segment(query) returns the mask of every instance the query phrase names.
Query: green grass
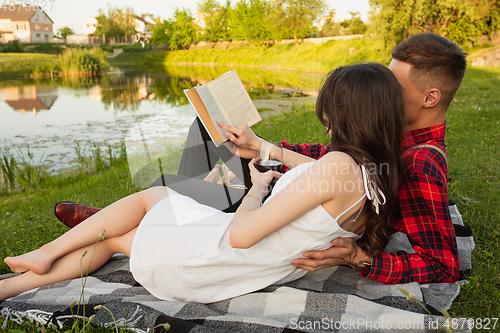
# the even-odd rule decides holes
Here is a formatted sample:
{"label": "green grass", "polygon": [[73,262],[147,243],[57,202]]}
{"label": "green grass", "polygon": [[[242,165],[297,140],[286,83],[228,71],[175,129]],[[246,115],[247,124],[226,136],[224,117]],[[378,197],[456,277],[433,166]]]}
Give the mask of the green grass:
{"label": "green grass", "polygon": [[[382,52],[382,43],[371,39],[351,39],[349,40],[333,40],[319,45],[310,43],[292,44],[276,44],[267,48],[263,46],[257,47],[250,46],[234,49],[209,49],[191,50],[138,52],[133,55],[124,53],[111,60],[114,63],[138,62],[149,66],[153,64],[162,64],[166,66],[176,64],[210,64],[220,66],[236,65],[241,66],[276,68],[326,73],[337,66],[362,62],[376,61],[388,64],[390,59],[388,54]],[[355,49],[354,53],[350,55],[350,49]]]}
{"label": "green grass", "polygon": [[447,147],[450,157],[450,175],[449,196],[456,202],[465,222],[473,228],[476,247],[472,257],[473,269],[469,284],[462,287],[461,292],[453,307],[453,314],[470,317],[497,317],[500,312],[500,237],[499,229],[500,221],[500,149],[500,105],[498,101],[498,88],[500,84],[500,67],[485,69],[470,68],[448,114]]}
{"label": "green grass", "polygon": [[0,53],[0,79],[14,77],[33,77],[79,75],[91,75],[109,71],[110,67],[106,60],[106,52],[100,49],[68,48],[60,55],[55,55],[27,53]]}
{"label": "green grass", "polygon": [[[450,312],[453,317],[485,318],[498,317],[500,310],[500,235],[498,227],[500,223],[500,170],[499,166],[500,136],[500,107],[498,101],[498,88],[500,84],[500,68],[481,69],[473,68],[468,70],[461,88],[448,112],[447,147],[450,159],[450,175],[449,195],[457,204],[466,224],[473,228],[476,247],[473,256],[473,268],[469,279],[470,283],[464,285]],[[60,180],[58,184],[48,183],[42,187],[0,197],[0,257],[20,254],[34,249],[60,235],[67,229],[52,216],[52,205],[59,200],[70,200],[96,206],[105,206],[140,189],[131,183],[126,163],[118,163],[112,168],[92,175],[80,174]],[[312,106],[295,107],[291,112],[265,120],[254,128],[257,133],[273,142],[278,142],[285,138],[291,143],[314,142],[328,142],[322,134],[324,130],[316,119]],[[8,266],[0,263],[0,273],[9,273]]]}
{"label": "green grass", "polygon": [[42,54],[14,53],[7,53],[3,54],[0,54],[0,77],[19,76],[30,76],[37,67],[38,66],[51,67],[53,63],[57,60],[57,56],[54,55]]}

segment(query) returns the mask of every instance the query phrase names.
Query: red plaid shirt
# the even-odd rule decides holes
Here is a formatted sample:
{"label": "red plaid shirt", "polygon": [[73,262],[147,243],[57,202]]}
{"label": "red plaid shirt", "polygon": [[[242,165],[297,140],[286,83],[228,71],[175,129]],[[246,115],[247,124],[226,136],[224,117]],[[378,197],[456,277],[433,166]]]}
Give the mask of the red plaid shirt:
{"label": "red plaid shirt", "polygon": [[[447,186],[447,166],[444,157],[436,149],[428,148],[410,149],[417,145],[426,144],[436,146],[445,152],[445,132],[446,124],[407,132],[403,144],[405,151],[403,155],[407,169],[402,178],[399,190],[399,196],[402,218],[394,221],[394,229],[406,234],[416,253],[411,254],[401,251],[394,253],[381,253],[373,258],[371,269],[364,277],[389,284],[413,282],[423,283],[436,282],[454,283],[459,277],[459,261],[455,234],[448,207]],[[318,159],[324,155],[330,150],[329,146],[324,146],[320,144],[303,144],[289,145],[284,139],[281,146],[294,151]]]}

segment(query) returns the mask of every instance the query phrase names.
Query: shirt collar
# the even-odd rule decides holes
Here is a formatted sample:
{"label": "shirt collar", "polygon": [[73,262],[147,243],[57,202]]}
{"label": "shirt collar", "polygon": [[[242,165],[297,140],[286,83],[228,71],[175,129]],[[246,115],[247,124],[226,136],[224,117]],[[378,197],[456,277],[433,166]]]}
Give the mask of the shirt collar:
{"label": "shirt collar", "polygon": [[404,150],[424,142],[433,141],[440,141],[444,142],[445,139],[446,121],[443,124],[414,130],[406,132],[405,137],[402,144]]}

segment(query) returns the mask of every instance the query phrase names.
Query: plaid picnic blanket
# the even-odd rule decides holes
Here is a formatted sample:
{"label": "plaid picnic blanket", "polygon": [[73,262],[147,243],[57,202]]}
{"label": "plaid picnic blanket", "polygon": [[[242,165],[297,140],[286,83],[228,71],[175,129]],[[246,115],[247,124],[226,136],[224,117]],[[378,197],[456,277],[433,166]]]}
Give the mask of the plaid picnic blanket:
{"label": "plaid picnic blanket", "polygon": [[[216,303],[206,304],[178,301],[165,301],[155,298],[134,280],[129,270],[128,258],[116,255],[103,267],[87,278],[84,290],[84,305],[69,307],[72,302],[79,302],[82,290],[82,279],[75,279],[28,291],[0,303],[1,315],[6,318],[4,325],[10,320],[19,322],[28,320],[46,324],[50,322],[61,328],[64,321],[81,316],[89,317],[95,315],[95,321],[106,326],[128,327],[140,332],[145,332],[162,323],[170,323],[169,332],[338,332],[431,331],[446,323],[440,309],[449,309],[460,290],[460,286],[463,282],[420,285],[416,283],[400,285],[388,285],[361,278],[356,271],[348,267],[340,266],[306,274],[303,278],[284,285],[274,285],[252,293]],[[471,255],[474,245],[471,229],[464,225],[457,208],[454,204],[450,209],[456,230],[462,272],[471,268]],[[404,234],[394,234],[389,243],[386,252],[403,249],[408,252],[414,252]],[[408,300],[398,288],[398,286],[414,294],[416,299],[426,306],[433,316],[429,314],[413,300]],[[470,330],[465,321],[457,321],[458,328]],[[102,309],[94,310],[95,305],[104,305]],[[12,276],[3,274],[0,279]]]}

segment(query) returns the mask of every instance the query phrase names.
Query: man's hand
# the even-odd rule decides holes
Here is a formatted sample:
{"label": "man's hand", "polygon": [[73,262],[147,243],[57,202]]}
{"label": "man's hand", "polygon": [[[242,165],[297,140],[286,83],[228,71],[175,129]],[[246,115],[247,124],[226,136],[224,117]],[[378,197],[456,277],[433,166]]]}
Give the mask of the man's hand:
{"label": "man's hand", "polygon": [[330,267],[340,265],[347,265],[352,267],[357,265],[364,259],[365,255],[363,251],[356,243],[353,239],[339,237],[332,241],[332,247],[322,251],[308,251],[303,254],[304,258],[300,258],[293,260],[292,264],[296,267],[302,269],[313,272],[326,267]]}

